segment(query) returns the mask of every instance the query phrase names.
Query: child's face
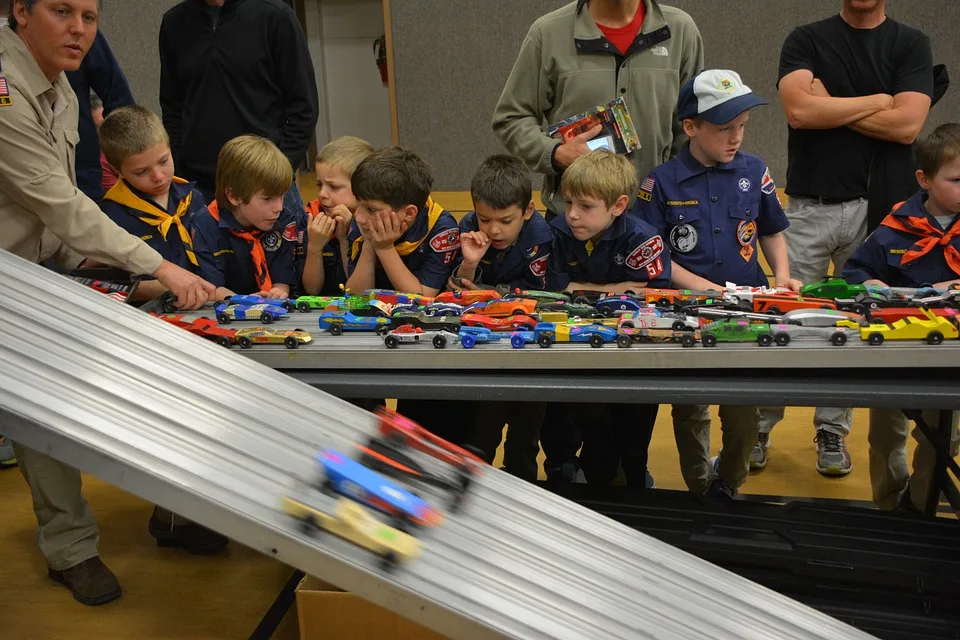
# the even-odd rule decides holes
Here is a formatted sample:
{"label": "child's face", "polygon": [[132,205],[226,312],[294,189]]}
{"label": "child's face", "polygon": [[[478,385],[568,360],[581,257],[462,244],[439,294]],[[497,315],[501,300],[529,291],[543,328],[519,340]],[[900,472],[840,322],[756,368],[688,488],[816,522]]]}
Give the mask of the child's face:
{"label": "child's face", "polygon": [[699,149],[699,156],[707,159],[710,165],[731,162],[742,145],[745,132],[745,126],[749,118],[749,111],[746,111],[733,120],[723,125],[716,125],[705,121],[684,120],[684,129],[690,139],[691,148]]}
{"label": "child's face", "polygon": [[352,213],[357,210],[357,201],[353,194],[351,186],[351,178],[341,170],[326,163],[317,162],[316,167],[318,194],[318,199],[323,210],[328,213],[338,205],[345,205]]}
{"label": "child's face", "polygon": [[[937,208],[944,214],[960,213],[960,156],[943,165],[932,178],[927,177],[922,171],[917,171],[917,178],[921,187],[927,191],[929,195],[928,208]],[[931,203],[934,207],[929,207]]]}
{"label": "child's face", "polygon": [[[368,228],[373,218],[377,213],[384,212],[388,212],[394,209],[390,205],[378,200],[358,200],[354,218],[357,225],[363,235],[368,235]],[[411,204],[401,208],[396,213],[401,222],[405,221],[409,224],[416,216],[418,212],[417,207]]]}
{"label": "child's face", "polygon": [[228,199],[234,210],[234,216],[241,225],[246,228],[252,227],[262,231],[267,231],[273,228],[282,212],[284,195],[268,196],[262,191],[255,192],[248,203],[233,197],[229,190],[227,190]]}
{"label": "child's face", "polygon": [[169,146],[165,144],[157,144],[138,154],[134,154],[126,158],[117,169],[120,175],[130,186],[151,197],[161,197],[166,195],[169,191],[174,173],[174,164]]}
{"label": "child's face", "polygon": [[564,193],[564,199],[566,211],[565,216],[567,223],[576,239],[581,241],[596,240],[612,225],[616,217],[622,214],[629,200],[629,196],[621,195],[613,205],[609,206],[601,199],[589,196]]}
{"label": "child's face", "polygon": [[516,242],[525,222],[535,215],[534,205],[531,201],[525,211],[515,204],[503,209],[496,209],[483,201],[475,201],[474,206],[477,216],[479,231],[483,232],[490,239],[492,247],[498,250],[502,250],[511,246]]}

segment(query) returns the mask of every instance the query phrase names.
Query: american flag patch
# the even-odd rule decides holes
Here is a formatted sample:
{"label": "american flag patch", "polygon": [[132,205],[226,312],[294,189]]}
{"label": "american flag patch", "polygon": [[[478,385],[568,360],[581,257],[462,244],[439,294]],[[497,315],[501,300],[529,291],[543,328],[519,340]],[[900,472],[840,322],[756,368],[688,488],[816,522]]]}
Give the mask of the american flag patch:
{"label": "american flag patch", "polygon": [[126,302],[127,298],[127,293],[116,292],[106,293],[105,295],[122,303]]}
{"label": "american flag patch", "polygon": [[9,89],[7,80],[4,76],[0,75],[0,106],[12,106],[12,100],[10,97]]}
{"label": "american flag patch", "polygon": [[655,182],[652,176],[647,176],[642,183],[640,187],[641,190],[649,193],[653,193],[652,192],[654,188]]}

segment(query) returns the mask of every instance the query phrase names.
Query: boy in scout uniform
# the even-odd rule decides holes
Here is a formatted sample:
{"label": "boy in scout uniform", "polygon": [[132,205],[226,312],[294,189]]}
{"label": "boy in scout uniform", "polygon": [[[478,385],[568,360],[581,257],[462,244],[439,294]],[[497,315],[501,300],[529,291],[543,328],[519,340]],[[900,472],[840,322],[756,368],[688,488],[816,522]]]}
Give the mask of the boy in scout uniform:
{"label": "boy in scout uniform", "polygon": [[293,178],[293,170],[287,157],[269,140],[256,136],[240,136],[227,142],[219,153],[216,180],[216,200],[194,217],[191,224],[194,248],[201,273],[217,287],[217,299],[238,294],[253,294],[270,298],[289,298],[295,279],[294,256],[298,238],[296,219],[292,212],[283,206],[284,196]]}
{"label": "boy in scout uniform", "polygon": [[[960,189],[960,124],[953,123],[940,126],[917,144],[917,179],[922,190],[906,201],[897,205],[845,264],[842,276],[848,282],[897,287],[921,287],[929,284],[944,289],[960,287]],[[925,506],[931,486],[935,480],[936,452],[926,437],[917,430],[912,431],[917,443],[913,461],[914,472],[909,474],[906,457],[906,444],[909,431],[909,420],[901,409],[870,409],[869,430],[868,434],[871,482],[874,501],[883,509],[918,511]],[[952,417],[950,452],[954,458],[960,451],[959,412],[954,411]],[[922,415],[927,425],[938,425],[938,412],[925,410]]]}
{"label": "boy in scout uniform", "polygon": [[[186,269],[197,270],[198,263],[187,226],[195,213],[206,208],[204,198],[192,185],[174,175],[174,163],[167,134],[159,117],[143,107],[131,106],[118,108],[104,120],[99,130],[100,145],[107,160],[118,172],[120,179],[104,196],[100,207],[112,220],[159,252],[164,258]],[[136,298],[144,300],[153,299],[164,293],[167,287],[146,276],[135,291]]]}
{"label": "boy in scout uniform", "polygon": [[[625,156],[598,149],[577,158],[564,173],[561,184],[566,210],[565,216],[553,219],[554,241],[548,275],[549,290],[579,289],[619,293],[669,285],[671,269],[670,252],[655,228],[641,220],[625,215],[631,194],[636,192],[637,176],[634,167]],[[654,485],[646,469],[648,447],[659,406],[642,404],[623,405],[601,404],[573,404],[566,419],[551,409],[541,431],[541,443],[547,458],[545,468],[551,480],[577,480],[581,469],[587,482],[597,484],[611,484],[622,466],[628,486],[642,488]],[[582,437],[582,451],[578,460],[576,453],[580,446],[578,434]]]}
{"label": "boy in scout uniform", "polygon": [[[75,159],[79,107],[77,98],[63,71],[76,71],[94,39],[97,30],[98,0],[72,0],[75,10],[68,20],[61,17],[61,4],[52,0],[14,0],[11,4],[7,28],[0,29],[0,140],[4,141],[0,161],[0,248],[35,263],[55,255],[66,269],[77,267],[85,256],[95,261],[121,267],[135,274],[152,274],[177,296],[180,308],[197,308],[215,291],[209,283],[165,260],[155,250],[117,226],[76,186]],[[98,527],[82,493],[80,472],[36,450],[14,444],[17,460],[30,488],[39,528],[38,543],[47,561],[49,577],[69,589],[77,601],[90,605],[103,604],[122,595],[117,578],[98,557]]]}
{"label": "boy in scout uniform", "polygon": [[[672,285],[677,288],[702,289],[722,289],[727,282],[752,286],[769,285],[758,259],[760,248],[773,269],[776,285],[798,290],[801,284],[790,278],[786,244],[782,232],[789,226],[776,195],[775,185],[763,160],[740,151],[750,108],[767,103],[752,93],[735,72],[726,70],[704,70],[681,89],[677,113],[690,140],[676,158],[654,169],[641,185],[632,214],[656,227],[669,245],[673,259]],[[689,490],[722,499],[734,497],[748,475],[750,455],[757,438],[759,414],[755,406],[723,405],[720,410],[723,444],[722,453],[711,468],[709,453],[710,408],[702,405],[673,405],[673,421],[683,475]]]}
{"label": "boy in scout uniform", "polygon": [[417,154],[398,147],[389,147],[377,151],[362,161],[352,176],[351,184],[358,206],[349,237],[351,253],[348,264],[350,272],[346,287],[352,291],[379,288],[435,296],[445,285],[459,256],[460,232],[455,218],[430,198],[432,178],[429,168]]}

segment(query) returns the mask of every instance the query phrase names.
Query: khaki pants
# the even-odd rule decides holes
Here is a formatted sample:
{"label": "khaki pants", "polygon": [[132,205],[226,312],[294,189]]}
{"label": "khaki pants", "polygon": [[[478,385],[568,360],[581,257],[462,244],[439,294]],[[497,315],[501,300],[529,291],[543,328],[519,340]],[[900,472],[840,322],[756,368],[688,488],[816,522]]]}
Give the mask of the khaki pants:
{"label": "khaki pants", "polygon": [[82,483],[80,472],[41,452],[25,447],[14,442],[13,446],[18,460],[20,470],[30,487],[35,514],[39,525],[38,544],[50,568],[56,570],[65,570],[98,555],[98,528],[90,508],[81,491]]}
{"label": "khaki pants", "polygon": [[[710,414],[708,405],[672,405],[672,415],[682,474],[690,492],[703,493],[709,488],[712,481],[712,469],[710,463]],[[756,406],[720,405],[719,410],[722,434],[722,451],[718,471],[719,477],[734,489],[739,488],[746,480],[749,470],[749,459],[758,434],[758,410]]]}
{"label": "khaki pants", "polygon": [[[826,276],[831,262],[834,266],[833,274],[839,278],[847,260],[863,243],[866,238],[868,201],[862,198],[838,204],[822,204],[816,199],[791,197],[785,210],[790,226],[784,231],[787,242],[791,276],[806,284],[815,282]],[[817,408],[814,415],[814,427],[845,437],[849,434],[852,421],[852,411],[848,408]],[[769,433],[777,423],[783,419],[783,407],[761,407],[760,432]]]}
{"label": "khaki pants", "polygon": [[[913,462],[913,474],[909,473],[906,457],[906,445],[911,423],[902,411],[893,409],[871,409],[869,413],[869,457],[871,482],[874,502],[882,509],[893,509],[897,507],[904,491],[909,491],[913,504],[921,509],[925,507],[930,488],[935,479],[936,453],[930,442],[917,428],[913,428],[913,436],[917,441]],[[956,457],[960,451],[960,434],[958,430],[959,411],[953,411],[952,419],[950,450],[951,456]],[[923,420],[935,430],[939,424],[939,412],[934,410],[922,411]]]}

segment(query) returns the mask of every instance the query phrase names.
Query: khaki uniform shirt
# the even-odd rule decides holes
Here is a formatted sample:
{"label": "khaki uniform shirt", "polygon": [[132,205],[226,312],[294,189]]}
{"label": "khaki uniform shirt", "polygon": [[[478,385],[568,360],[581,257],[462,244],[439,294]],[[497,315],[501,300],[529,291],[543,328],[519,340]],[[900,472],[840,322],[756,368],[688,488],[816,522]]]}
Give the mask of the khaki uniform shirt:
{"label": "khaki uniform shirt", "polygon": [[51,84],[19,36],[9,28],[0,29],[0,247],[35,263],[55,255],[68,269],[77,266],[83,256],[139,274],[153,273],[161,264],[161,255],[138,238],[128,233],[108,218],[94,202],[77,189],[74,163],[78,134],[79,102],[63,72]]}

